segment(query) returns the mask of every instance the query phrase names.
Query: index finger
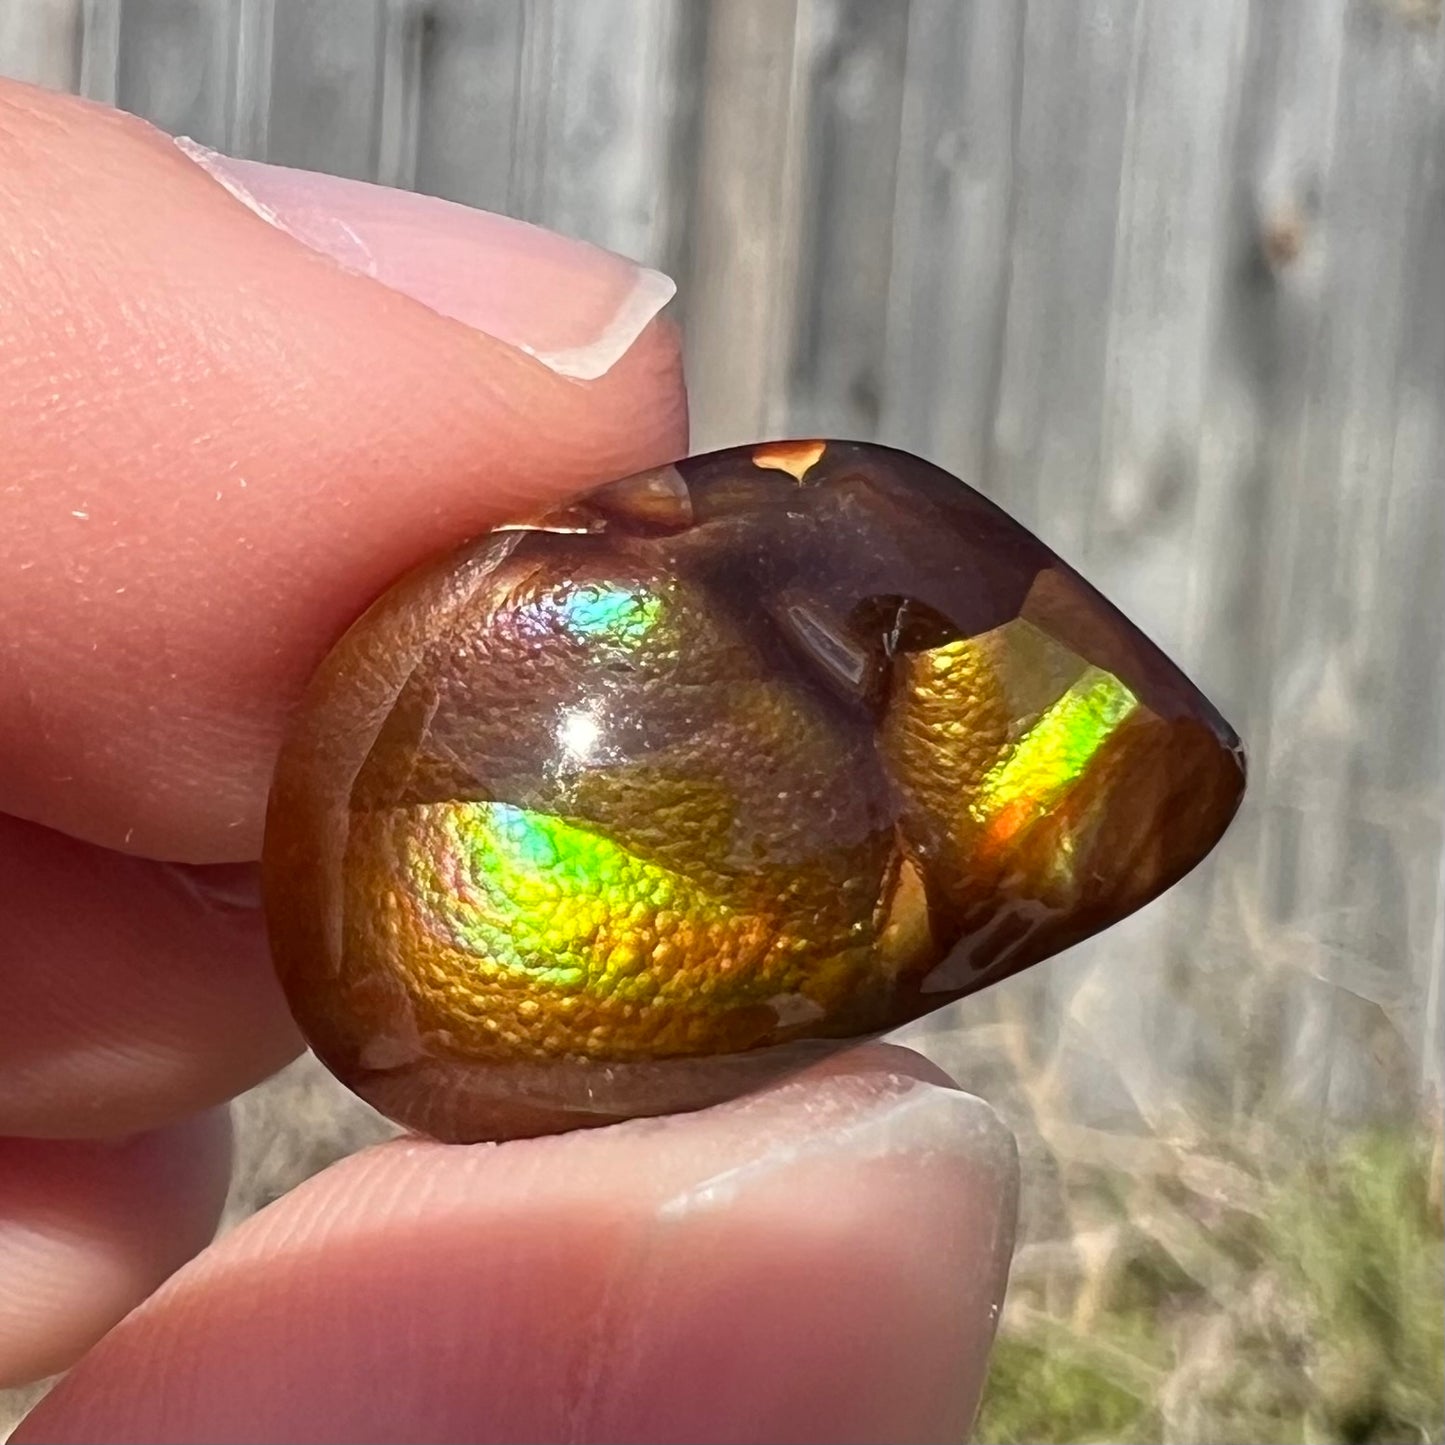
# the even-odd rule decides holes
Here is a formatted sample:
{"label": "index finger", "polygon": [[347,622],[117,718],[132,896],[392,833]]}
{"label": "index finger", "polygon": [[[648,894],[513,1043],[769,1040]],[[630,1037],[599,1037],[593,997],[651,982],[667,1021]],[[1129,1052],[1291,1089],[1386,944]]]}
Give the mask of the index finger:
{"label": "index finger", "polygon": [[99,844],[171,860],[218,863],[256,856],[273,752],[289,705],[329,642],[392,578],[416,561],[537,501],[650,466],[684,450],[686,421],[677,347],[670,326],[647,318],[668,295],[661,278],[599,251],[442,203],[249,169],[250,208],[166,137],[130,117],[20,86],[0,84],[0,495],[0,809]]}

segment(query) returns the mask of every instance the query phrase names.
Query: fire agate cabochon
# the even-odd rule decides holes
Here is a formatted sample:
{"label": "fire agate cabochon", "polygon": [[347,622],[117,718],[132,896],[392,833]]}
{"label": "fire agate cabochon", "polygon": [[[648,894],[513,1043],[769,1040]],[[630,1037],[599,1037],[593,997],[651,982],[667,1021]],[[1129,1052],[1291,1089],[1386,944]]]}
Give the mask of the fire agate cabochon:
{"label": "fire agate cabochon", "polygon": [[1025,529],[955,478],[914,457],[875,445],[814,441],[731,448],[609,485],[536,522],[500,529],[402,580],[350,629],[311,683],[280,761],[268,821],[264,876],[274,955],[297,1019],[319,1055],[345,1082],[393,1119],[446,1140],[506,1138],[701,1106],[738,1094],[851,1040],[883,1032],[1066,948],[1151,900],[1207,855],[1237,808],[1245,780],[1239,742],[1211,705],[1155,646]]}

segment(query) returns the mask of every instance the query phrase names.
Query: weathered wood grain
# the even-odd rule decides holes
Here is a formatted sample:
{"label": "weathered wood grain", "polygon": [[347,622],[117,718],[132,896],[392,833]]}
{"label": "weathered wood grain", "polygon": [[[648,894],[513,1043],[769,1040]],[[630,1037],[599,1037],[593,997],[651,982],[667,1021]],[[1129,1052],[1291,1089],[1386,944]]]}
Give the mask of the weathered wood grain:
{"label": "weathered wood grain", "polygon": [[82,45],[82,8],[80,0],[13,0],[0,9],[0,74],[59,90],[77,89],[80,77],[80,57]]}
{"label": "weathered wood grain", "polygon": [[710,5],[701,72],[697,166],[692,178],[690,248],[681,279],[687,287],[687,360],[694,398],[694,442],[707,449],[789,430],[791,396],[789,392],[801,225],[801,156],[799,0],[778,0],[774,5]]}
{"label": "weathered wood grain", "polygon": [[902,447],[936,458],[976,485],[989,486],[1012,264],[1018,108],[1021,95],[1025,7],[1008,0],[959,5],[952,0],[915,0],[909,8],[908,47],[902,83],[902,120],[894,192],[888,325],[880,403],[882,434]]}

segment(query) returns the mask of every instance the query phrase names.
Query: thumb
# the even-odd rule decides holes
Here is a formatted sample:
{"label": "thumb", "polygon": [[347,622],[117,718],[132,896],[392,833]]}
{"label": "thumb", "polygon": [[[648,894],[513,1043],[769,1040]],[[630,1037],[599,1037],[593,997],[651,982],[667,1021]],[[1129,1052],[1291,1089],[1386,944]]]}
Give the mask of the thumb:
{"label": "thumb", "polygon": [[15,1442],[144,1440],[580,1442],[955,1442],[965,1437],[977,1404],[1012,1241],[1016,1170],[1011,1136],[983,1102],[924,1078],[930,1067],[902,1049],[865,1049],[765,1093],[702,1113],[502,1145],[452,1146],[402,1140],[343,1161],[228,1235],[113,1331],[19,1427]]}

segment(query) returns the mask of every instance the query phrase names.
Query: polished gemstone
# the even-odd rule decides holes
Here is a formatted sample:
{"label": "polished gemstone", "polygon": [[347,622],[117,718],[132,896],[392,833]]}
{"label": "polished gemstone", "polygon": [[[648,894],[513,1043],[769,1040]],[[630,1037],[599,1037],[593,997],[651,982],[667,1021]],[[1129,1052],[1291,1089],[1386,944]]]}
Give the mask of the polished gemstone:
{"label": "polished gemstone", "polygon": [[719,451],[612,484],[542,518],[493,532],[399,581],[340,641],[310,686],[279,764],[268,821],[264,878],[274,955],[297,1018],[320,1057],[349,1085],[392,1118],[446,1140],[500,1139],[706,1105],[742,1092],[839,1046],[890,1029],[1056,953],[1152,900],[1208,854],[1236,810],[1245,781],[1239,741],[1205,698],[1153,644],[1032,535],[963,483],[913,456],[856,442],[792,441]]}

